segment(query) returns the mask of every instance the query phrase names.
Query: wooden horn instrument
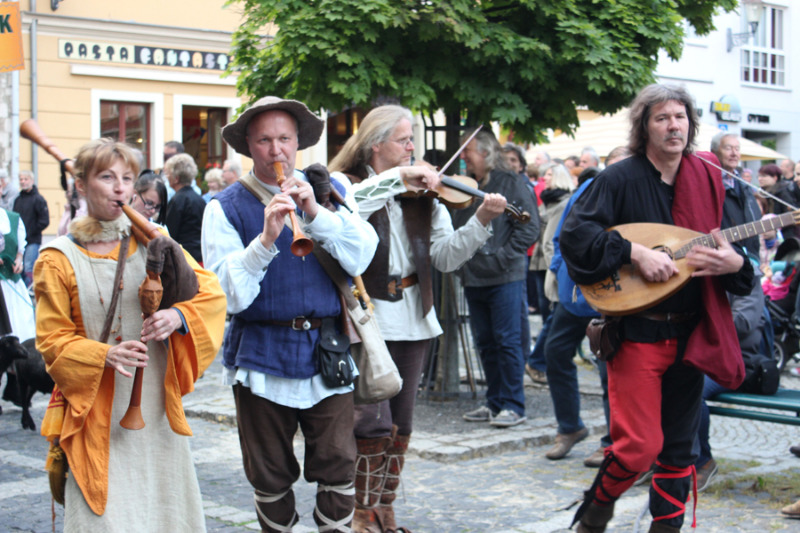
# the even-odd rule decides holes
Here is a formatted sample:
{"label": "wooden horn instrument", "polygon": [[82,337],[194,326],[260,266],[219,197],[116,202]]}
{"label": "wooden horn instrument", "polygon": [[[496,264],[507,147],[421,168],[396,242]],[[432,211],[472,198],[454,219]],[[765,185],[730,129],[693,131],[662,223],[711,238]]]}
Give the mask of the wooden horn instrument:
{"label": "wooden horn instrument", "polygon": [[[298,257],[303,257],[312,252],[314,246],[313,241],[304,235],[301,230],[294,209],[289,213],[293,235],[293,240],[290,249],[293,254]],[[285,176],[282,163],[274,161],[273,166],[275,170],[277,178],[277,182],[279,186],[284,182]]]}
{"label": "wooden horn instrument", "polygon": [[20,134],[25,138],[38,145],[58,161],[66,160],[65,165],[67,171],[74,176],[74,168],[73,161],[65,156],[58,148],[53,141],[48,138],[41,129],[37,122],[33,119],[27,119],[20,124]]}

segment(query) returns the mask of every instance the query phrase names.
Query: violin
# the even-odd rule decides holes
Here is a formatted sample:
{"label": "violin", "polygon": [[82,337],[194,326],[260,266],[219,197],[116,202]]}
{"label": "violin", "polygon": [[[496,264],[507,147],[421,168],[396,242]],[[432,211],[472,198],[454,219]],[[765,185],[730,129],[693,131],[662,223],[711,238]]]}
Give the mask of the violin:
{"label": "violin", "polygon": [[[423,196],[436,198],[449,207],[456,209],[465,208],[472,204],[475,198],[484,198],[486,193],[478,189],[478,184],[476,180],[465,176],[455,175],[450,177],[442,175],[440,185],[434,189],[423,189],[409,190],[400,197],[418,197]],[[522,223],[527,223],[530,219],[530,214],[512,205],[507,204],[504,211],[516,220]],[[433,166],[423,161],[416,163],[426,165],[435,170]]]}

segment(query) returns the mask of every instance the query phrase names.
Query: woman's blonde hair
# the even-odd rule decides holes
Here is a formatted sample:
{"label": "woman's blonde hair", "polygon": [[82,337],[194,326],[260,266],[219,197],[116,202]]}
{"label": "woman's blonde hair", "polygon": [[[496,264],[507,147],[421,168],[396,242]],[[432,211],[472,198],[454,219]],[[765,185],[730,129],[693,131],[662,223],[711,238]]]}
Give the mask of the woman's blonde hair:
{"label": "woman's blonde hair", "polygon": [[548,163],[543,165],[539,168],[540,176],[542,180],[547,170],[552,170],[552,178],[550,181],[548,188],[553,189],[563,189],[569,191],[573,191],[575,188],[574,181],[570,173],[563,164],[553,163]]}
{"label": "woman's blonde hair", "polygon": [[207,184],[215,183],[219,186],[220,190],[225,188],[227,184],[223,177],[223,173],[222,169],[218,168],[212,168],[205,172],[204,179]]}
{"label": "woman's blonde hair", "polygon": [[132,148],[123,143],[107,138],[101,138],[89,142],[82,146],[74,160],[75,174],[78,179],[85,181],[92,173],[110,168],[116,161],[120,160],[130,168],[136,177],[139,172],[139,160]]}

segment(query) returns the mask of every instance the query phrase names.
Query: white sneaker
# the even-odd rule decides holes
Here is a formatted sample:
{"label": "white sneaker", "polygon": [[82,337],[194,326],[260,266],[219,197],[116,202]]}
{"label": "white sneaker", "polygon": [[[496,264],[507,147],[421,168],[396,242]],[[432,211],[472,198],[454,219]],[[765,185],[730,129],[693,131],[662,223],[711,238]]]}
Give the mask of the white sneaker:
{"label": "white sneaker", "polygon": [[486,406],[482,406],[472,411],[468,412],[463,415],[463,419],[470,422],[489,422],[493,419],[493,415],[491,410]]}
{"label": "white sneaker", "polygon": [[504,409],[490,420],[490,425],[497,427],[511,427],[522,423],[526,421],[526,417],[524,415],[520,415],[511,410]]}

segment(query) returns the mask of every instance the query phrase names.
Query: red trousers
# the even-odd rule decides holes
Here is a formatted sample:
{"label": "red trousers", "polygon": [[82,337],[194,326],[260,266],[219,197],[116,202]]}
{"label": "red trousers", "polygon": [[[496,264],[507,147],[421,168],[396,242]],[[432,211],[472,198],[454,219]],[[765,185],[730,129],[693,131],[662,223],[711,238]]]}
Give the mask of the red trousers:
{"label": "red trousers", "polygon": [[676,339],[667,339],[653,343],[639,343],[625,341],[615,356],[607,365],[610,409],[610,432],[613,442],[608,452],[616,461],[597,474],[601,477],[595,496],[599,503],[615,500],[633,484],[636,472],[646,472],[658,460],[659,464],[651,488],[651,512],[655,518],[675,527],[681,527],[683,519],[683,506],[688,496],[693,465],[696,457],[693,446],[698,427],[703,384],[703,373],[681,363],[683,344]]}

